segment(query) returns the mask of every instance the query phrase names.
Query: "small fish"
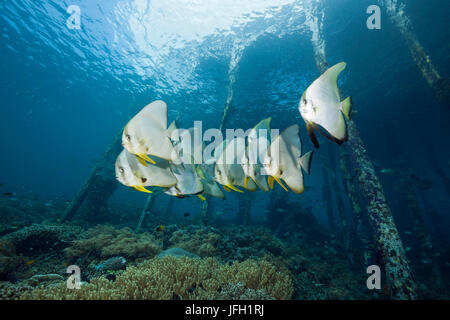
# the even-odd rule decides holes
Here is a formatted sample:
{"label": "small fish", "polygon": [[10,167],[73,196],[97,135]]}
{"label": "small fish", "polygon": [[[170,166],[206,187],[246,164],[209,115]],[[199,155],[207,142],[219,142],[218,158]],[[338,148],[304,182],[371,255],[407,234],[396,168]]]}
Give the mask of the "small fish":
{"label": "small fish", "polygon": [[404,231],[404,233],[408,235],[412,235],[412,232],[410,231]]}
{"label": "small fish", "polygon": [[186,218],[190,216],[190,213],[184,213],[184,217]]}
{"label": "small fish", "polygon": [[6,192],[1,194],[4,196],[14,196],[17,194],[13,192]]}
{"label": "small fish", "polygon": [[407,247],[405,248],[406,252],[412,251],[411,250],[412,248],[411,247]]}
{"label": "small fish", "polygon": [[397,175],[401,174],[401,171],[397,170],[398,169],[388,168],[383,168],[380,172],[387,175]]}
{"label": "small fish", "polygon": [[346,62],[341,62],[331,67],[326,71],[307,88],[300,99],[299,107],[299,111],[306,124],[307,130],[311,140],[316,148],[320,147],[318,141],[314,133],[314,129],[318,130],[324,136],[340,145],[348,139],[348,132],[346,119],[349,119],[352,103],[350,96],[341,102],[340,95],[337,83],[337,79],[340,73],[346,68]]}
{"label": "small fish", "polygon": [[26,265],[32,265],[35,261],[34,260],[30,260],[26,262]]}
{"label": "small fish", "polygon": [[164,230],[165,228],[165,226],[163,225],[159,225],[156,229],[155,231],[158,232],[160,232]]}
{"label": "small fish", "polygon": [[276,211],[279,212],[284,212],[287,211],[283,208],[277,208]]}

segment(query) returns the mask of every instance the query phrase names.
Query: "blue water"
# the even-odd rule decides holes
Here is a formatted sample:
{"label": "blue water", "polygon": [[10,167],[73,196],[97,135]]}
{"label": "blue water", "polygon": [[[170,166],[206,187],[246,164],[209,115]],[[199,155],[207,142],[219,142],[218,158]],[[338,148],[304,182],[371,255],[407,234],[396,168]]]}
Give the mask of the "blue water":
{"label": "blue water", "polygon": [[[47,200],[62,197],[68,201],[73,198],[93,168],[101,162],[103,154],[129,119],[149,102],[162,98],[168,105],[169,122],[179,116],[180,127],[191,127],[196,120],[202,120],[204,129],[219,127],[230,86],[230,74],[236,79],[232,87],[234,101],[225,127],[249,129],[265,117],[272,117],[272,127],[283,129],[294,123],[300,124],[302,141],[306,151],[314,149],[297,108],[302,93],[319,74],[315,63],[310,30],[306,23],[310,1],[251,1],[244,3],[240,1],[75,1],[21,1],[9,0],[0,2],[0,95],[2,99],[0,115],[0,169],[0,192],[14,192],[19,200],[36,194]],[[436,92],[428,85],[412,57],[404,37],[381,7],[381,30],[366,29],[366,8],[377,1],[326,0],[318,3],[313,15],[324,15],[321,35],[326,45],[325,51],[329,65],[346,60],[347,68],[340,77],[339,85],[344,94],[353,96],[355,112],[353,117],[369,155],[373,162],[400,230],[411,230],[406,203],[399,198],[399,191],[394,186],[399,177],[381,173],[381,169],[392,168],[433,182],[432,188],[417,189],[417,198],[424,215],[423,196],[445,225],[450,223],[450,201],[440,176],[429,157],[433,157],[446,176],[450,177],[449,108],[436,98]],[[442,78],[449,76],[450,56],[448,19],[450,4],[443,0],[430,1],[404,0],[405,11],[411,22],[410,27]],[[328,227],[325,199],[323,195],[323,167],[332,165],[326,149],[327,144],[337,152],[339,148],[320,136],[321,148],[316,151],[310,175],[304,178],[309,189],[302,195],[288,194],[286,198],[312,208],[312,213],[323,226]],[[144,206],[146,196],[119,184],[109,202],[111,206],[134,203],[138,209]],[[199,211],[201,204],[196,197],[174,200],[174,215]],[[252,217],[262,217],[270,197],[260,191],[252,195]],[[232,212],[226,218],[232,220],[238,209],[238,194],[232,193],[225,200],[216,202],[215,211],[224,210]],[[81,11],[81,29],[70,30],[66,25],[68,5],[78,5]],[[449,248],[449,238],[436,238],[430,216],[423,217],[433,239],[442,249]],[[346,211],[350,211],[350,204],[340,183],[332,186],[332,201],[336,216],[336,191],[344,194]],[[162,209],[167,205],[169,196],[164,196],[155,206]],[[342,174],[337,170],[334,174],[340,182]]]}

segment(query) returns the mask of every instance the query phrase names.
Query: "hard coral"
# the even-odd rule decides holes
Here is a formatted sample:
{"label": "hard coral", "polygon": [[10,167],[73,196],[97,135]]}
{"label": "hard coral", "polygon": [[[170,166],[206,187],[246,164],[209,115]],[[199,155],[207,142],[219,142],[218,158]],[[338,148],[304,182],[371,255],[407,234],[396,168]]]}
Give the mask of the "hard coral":
{"label": "hard coral", "polygon": [[137,234],[132,232],[129,228],[117,229],[111,226],[106,226],[100,225],[87,231],[82,239],[74,241],[72,245],[65,249],[66,256],[71,259],[80,257],[91,253],[101,257],[124,256],[128,258],[147,257],[151,257],[158,253],[162,250],[162,244],[156,240],[154,236],[148,233],[143,233]]}
{"label": "hard coral", "polygon": [[[236,262],[231,265],[220,264],[215,258],[200,259],[196,258],[166,256],[166,257],[147,260],[136,266],[132,266],[117,276],[114,282],[108,280],[104,277],[92,279],[90,283],[82,285],[79,290],[69,290],[63,282],[58,287],[40,288],[24,294],[22,299],[227,299],[236,298],[240,291],[239,297],[265,299],[273,298],[280,299],[290,299],[293,292],[292,281],[289,274],[277,271],[273,265],[263,260],[248,260],[240,263]],[[237,286],[239,290],[233,290],[232,286]]]}
{"label": "hard coral", "polygon": [[191,226],[186,230],[178,230],[173,233],[169,241],[172,246],[178,247],[184,249],[201,257],[206,257],[215,256],[217,253],[217,243],[220,238],[220,234],[216,232],[213,228],[200,226]]}
{"label": "hard coral", "polygon": [[15,247],[11,241],[0,239],[0,281],[5,280],[9,280],[12,275],[17,269],[17,268],[25,263],[25,258],[21,256],[17,256]]}
{"label": "hard coral", "polygon": [[77,227],[64,225],[56,225],[34,224],[4,236],[3,239],[9,241],[14,244],[18,253],[30,256],[38,254],[43,251],[47,251],[51,248],[56,250],[66,247],[70,241],[76,238],[82,229]]}

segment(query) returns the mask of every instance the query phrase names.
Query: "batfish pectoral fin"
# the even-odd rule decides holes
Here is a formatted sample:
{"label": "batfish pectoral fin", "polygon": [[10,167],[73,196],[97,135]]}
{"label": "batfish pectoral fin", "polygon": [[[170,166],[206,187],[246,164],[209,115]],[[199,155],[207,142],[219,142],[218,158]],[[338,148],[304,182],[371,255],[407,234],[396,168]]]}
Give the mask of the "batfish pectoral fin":
{"label": "batfish pectoral fin", "polygon": [[157,163],[145,154],[137,154],[138,157],[142,159],[151,163],[151,164],[155,164]]}
{"label": "batfish pectoral fin", "polygon": [[146,187],[140,186],[132,186],[132,188],[138,191],[147,193],[151,193],[153,192],[144,188]]}
{"label": "batfish pectoral fin", "polygon": [[247,188],[249,179],[249,176],[246,176],[244,182],[244,188]]}
{"label": "batfish pectoral fin", "polygon": [[273,189],[274,182],[274,178],[272,176],[268,176],[268,182],[270,189]]}
{"label": "batfish pectoral fin", "polygon": [[260,184],[261,183],[256,182],[258,181],[252,177],[250,177],[255,183],[259,188],[265,192],[268,191],[264,189]]}
{"label": "batfish pectoral fin", "polygon": [[290,191],[286,188],[278,177],[274,177],[274,178],[281,187],[287,192],[288,192]]}
{"label": "batfish pectoral fin", "polygon": [[229,184],[225,186],[229,187],[228,188],[232,190],[240,193],[244,193],[245,192],[241,190],[236,188],[236,187],[230,184]]}
{"label": "batfish pectoral fin", "polygon": [[146,166],[147,166],[147,162],[143,159],[136,155],[136,159],[138,160],[141,165]]}
{"label": "batfish pectoral fin", "polygon": [[198,194],[196,195],[201,201],[205,201],[206,199],[202,194]]}
{"label": "batfish pectoral fin", "polygon": [[319,148],[319,144],[316,136],[314,132],[314,125],[310,122],[306,122],[306,126],[308,134],[312,142],[316,148]]}

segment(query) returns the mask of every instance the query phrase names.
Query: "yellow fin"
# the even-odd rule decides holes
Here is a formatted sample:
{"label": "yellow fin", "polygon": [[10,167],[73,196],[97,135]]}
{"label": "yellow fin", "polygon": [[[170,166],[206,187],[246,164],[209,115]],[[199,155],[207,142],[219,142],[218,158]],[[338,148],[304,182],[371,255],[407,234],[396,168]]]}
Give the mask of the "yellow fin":
{"label": "yellow fin", "polygon": [[136,157],[140,164],[144,165],[142,166],[147,166],[147,162],[143,159],[138,156],[136,156]]}
{"label": "yellow fin", "polygon": [[131,187],[138,191],[147,193],[151,193],[153,192],[144,188],[146,187],[140,186],[133,186]]}
{"label": "yellow fin", "polygon": [[246,175],[244,182],[244,188],[247,188],[248,183],[249,179],[248,175],[247,177]]}
{"label": "yellow fin", "polygon": [[223,185],[223,187],[227,192],[231,192],[230,188],[226,187],[228,186]]}
{"label": "yellow fin", "polygon": [[351,108],[352,106],[352,101],[351,97],[348,97],[340,103],[341,107],[341,109],[343,113],[347,119],[350,119]]}
{"label": "yellow fin", "polygon": [[150,158],[145,154],[136,154],[138,157],[151,163],[152,164],[156,164],[156,162]]}
{"label": "yellow fin", "polygon": [[257,181],[257,180],[252,177],[251,178],[259,188],[265,192],[268,191],[263,188],[262,187]]}
{"label": "yellow fin", "polygon": [[289,190],[284,186],[279,178],[275,177],[274,178],[283,189],[287,192],[289,192]]}
{"label": "yellow fin", "polygon": [[234,185],[228,184],[230,185],[225,185],[230,189],[240,193],[244,193],[244,191],[240,190],[233,186]]}
{"label": "yellow fin", "polygon": [[273,189],[274,182],[274,178],[271,176],[268,177],[268,182],[270,189]]}
{"label": "yellow fin", "polygon": [[206,199],[203,195],[199,194],[197,196],[200,200],[205,201]]}

